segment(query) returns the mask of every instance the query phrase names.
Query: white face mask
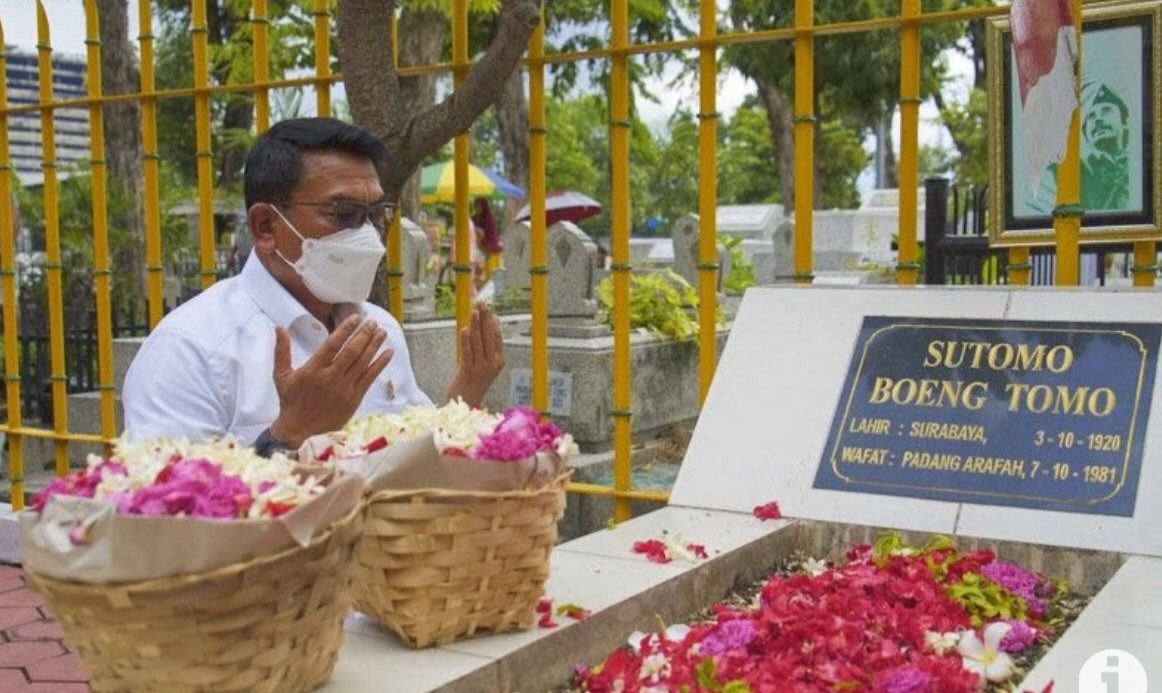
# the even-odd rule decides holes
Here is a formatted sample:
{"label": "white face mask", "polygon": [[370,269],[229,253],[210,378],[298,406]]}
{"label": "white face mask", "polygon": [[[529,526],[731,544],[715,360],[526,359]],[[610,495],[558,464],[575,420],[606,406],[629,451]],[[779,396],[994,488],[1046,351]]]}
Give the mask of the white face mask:
{"label": "white face mask", "polygon": [[378,231],[369,221],[360,227],[345,229],[321,238],[305,238],[276,206],[272,205],[276,212],[302,242],[300,258],[292,263],[276,250],[276,254],[299,274],[308,290],[321,301],[332,304],[341,303],[360,303],[368,299],[377,268],[385,253],[385,248],[380,240]]}

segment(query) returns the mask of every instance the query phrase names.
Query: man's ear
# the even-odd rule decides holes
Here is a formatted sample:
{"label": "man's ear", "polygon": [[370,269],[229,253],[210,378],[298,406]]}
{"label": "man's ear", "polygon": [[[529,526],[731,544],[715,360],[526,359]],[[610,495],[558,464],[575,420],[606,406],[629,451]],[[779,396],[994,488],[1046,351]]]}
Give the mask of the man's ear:
{"label": "man's ear", "polygon": [[269,203],[258,202],[251,206],[247,211],[247,223],[253,238],[255,247],[265,254],[273,253],[275,248],[274,225],[279,217]]}

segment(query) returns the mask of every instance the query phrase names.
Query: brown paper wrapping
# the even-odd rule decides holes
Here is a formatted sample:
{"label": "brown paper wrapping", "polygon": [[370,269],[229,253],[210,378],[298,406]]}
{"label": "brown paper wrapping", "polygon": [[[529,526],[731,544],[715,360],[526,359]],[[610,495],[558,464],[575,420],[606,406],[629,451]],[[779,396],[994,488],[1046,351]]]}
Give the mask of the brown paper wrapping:
{"label": "brown paper wrapping", "polygon": [[[276,519],[223,520],[179,517],[151,517],[118,514],[112,505],[81,497],[53,496],[40,514],[26,509],[19,516],[24,566],[37,574],[68,581],[95,583],[138,581],[208,571],[285,550],[297,543],[302,547],[337,520],[347,515],[362,497],[363,481],[356,475],[340,475],[331,480],[325,492]],[[87,540],[75,546],[68,535],[79,524],[87,529]]]}
{"label": "brown paper wrapping", "polygon": [[[324,464],[338,464],[345,472],[357,474],[365,479],[369,491],[426,489],[430,488],[455,490],[500,492],[541,487],[550,482],[563,468],[563,461],[557,453],[543,452],[520,461],[507,462],[472,459],[439,454],[433,435],[428,434],[398,442],[371,453],[330,459]],[[337,442],[334,434],[323,434],[307,439],[298,452],[300,461],[318,464],[318,457]]]}

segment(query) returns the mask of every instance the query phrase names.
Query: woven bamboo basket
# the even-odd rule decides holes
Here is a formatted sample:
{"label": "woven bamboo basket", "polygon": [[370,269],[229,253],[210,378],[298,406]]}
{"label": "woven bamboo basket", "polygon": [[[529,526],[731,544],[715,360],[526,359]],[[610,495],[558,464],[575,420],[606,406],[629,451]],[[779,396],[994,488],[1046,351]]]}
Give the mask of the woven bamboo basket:
{"label": "woven bamboo basket", "polygon": [[572,472],[567,470],[541,489],[503,492],[471,492],[436,489],[402,491],[384,490],[371,495],[367,507],[366,530],[356,549],[355,606],[398,634],[410,646],[420,648],[447,643],[485,631],[494,633],[531,628],[549,571],[549,558],[557,537],[557,524],[565,508],[565,486]]}
{"label": "woven bamboo basket", "polygon": [[363,526],[362,502],[308,545],[207,572],[131,583],[89,584],[61,581],[27,572],[29,584],[45,596],[46,602],[63,627],[65,643],[76,649],[93,691],[278,691],[309,691],[321,685],[332,673],[343,637],[342,624],[351,604],[352,555]]}

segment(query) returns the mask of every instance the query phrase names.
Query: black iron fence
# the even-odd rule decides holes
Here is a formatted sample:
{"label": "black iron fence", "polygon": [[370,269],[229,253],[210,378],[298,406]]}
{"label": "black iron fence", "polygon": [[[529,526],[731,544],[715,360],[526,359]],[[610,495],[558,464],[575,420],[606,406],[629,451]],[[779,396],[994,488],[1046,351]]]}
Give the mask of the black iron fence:
{"label": "black iron fence", "polygon": [[[931,285],[991,285],[1008,283],[1008,250],[989,247],[987,228],[988,200],[988,186],[951,185],[949,179],[938,177],[925,179],[925,283]],[[1080,258],[1081,284],[1105,286],[1113,273],[1128,281],[1133,248],[1127,244],[1115,245],[1082,245]],[[1056,262],[1055,249],[1051,247],[1035,247],[1030,250],[1030,284],[1047,286],[1055,284]]]}

